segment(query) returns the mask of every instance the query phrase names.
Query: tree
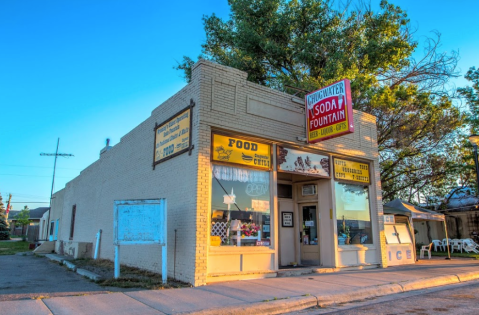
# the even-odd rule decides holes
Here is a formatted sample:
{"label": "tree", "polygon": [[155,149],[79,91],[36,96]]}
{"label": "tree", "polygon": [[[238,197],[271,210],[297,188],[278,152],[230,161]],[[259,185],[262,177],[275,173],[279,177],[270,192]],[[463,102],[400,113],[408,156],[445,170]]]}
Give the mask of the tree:
{"label": "tree", "polygon": [[469,115],[467,118],[467,123],[469,124],[471,133],[474,134],[479,134],[479,70],[474,67],[471,67],[465,76],[466,79],[472,82],[472,87],[459,88],[458,90],[459,94],[463,97],[466,102],[469,111]]}
{"label": "tree", "polygon": [[0,240],[8,240],[10,239],[10,235],[9,228],[6,216],[6,212],[5,208],[1,194],[0,195]]}
{"label": "tree", "polygon": [[[466,104],[467,108],[467,115],[465,121],[469,132],[466,136],[479,133],[479,70],[472,66],[468,71],[465,76],[466,79],[472,82],[472,86],[463,87],[458,89],[458,94],[462,97]],[[463,168],[462,173],[466,175],[461,180],[464,186],[476,186],[477,181],[476,180],[475,166],[473,160],[472,146],[466,138],[465,136],[462,140],[462,146],[463,150],[462,154],[463,158]],[[479,187],[476,187],[476,194],[479,193]]]}
{"label": "tree", "polygon": [[[30,211],[28,207],[25,204],[24,209],[23,209],[16,215],[15,220],[16,218],[16,222],[15,224],[17,227],[20,226],[22,227],[22,234],[26,234],[24,232],[24,227],[29,225],[32,221],[31,219],[30,221]],[[25,241],[25,236],[24,239]]]}
{"label": "tree", "polygon": [[[398,7],[382,1],[378,13],[363,5],[335,8],[333,2],[316,0],[228,0],[231,7],[230,20],[224,21],[215,15],[203,17],[207,41],[202,46],[202,58],[246,71],[248,75],[248,80],[286,92],[294,92],[291,86],[311,91],[344,78],[350,78],[354,108],[375,115],[377,120],[383,199],[387,201],[399,197],[412,201],[425,192],[442,190],[457,175],[458,167],[454,162],[458,156],[456,136],[464,122],[464,115],[454,104],[447,84],[449,79],[456,76],[457,54],[439,53],[440,34],[436,33],[426,44],[423,57],[417,60],[412,56],[419,46],[412,35],[406,13]],[[191,66],[195,63],[191,58],[185,57],[176,69],[183,70],[187,81],[191,76]]]}

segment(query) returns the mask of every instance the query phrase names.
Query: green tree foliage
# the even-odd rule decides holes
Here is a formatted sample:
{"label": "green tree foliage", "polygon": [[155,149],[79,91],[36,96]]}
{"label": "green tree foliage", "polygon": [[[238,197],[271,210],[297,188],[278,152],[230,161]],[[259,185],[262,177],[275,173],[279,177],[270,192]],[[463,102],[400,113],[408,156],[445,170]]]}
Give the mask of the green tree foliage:
{"label": "green tree foliage", "polygon": [[[406,13],[397,7],[382,0],[378,13],[360,3],[356,8],[333,6],[333,2],[316,0],[228,0],[231,10],[230,19],[225,21],[214,15],[203,18],[207,41],[202,46],[202,58],[246,71],[248,75],[248,80],[287,92],[295,93],[291,86],[311,91],[344,78],[350,78],[354,108],[375,115],[377,120],[383,199],[387,201],[398,197],[414,202],[419,194],[436,192],[451,184],[457,174],[457,154],[456,131],[464,122],[464,116],[454,105],[447,89],[448,80],[456,75],[457,54],[439,53],[440,35],[436,33],[434,38],[428,39],[421,59],[412,58],[419,44],[413,39]],[[191,78],[191,67],[195,62],[190,58],[186,57],[176,68],[183,71],[187,80]]]}
{"label": "green tree foliage", "polygon": [[10,235],[8,223],[6,217],[6,211],[1,194],[0,195],[0,240],[6,240],[10,239]]}
{"label": "green tree foliage", "polygon": [[28,207],[29,206],[24,206],[24,209],[21,210],[20,213],[17,214],[15,218],[16,220],[16,226],[22,226],[22,230],[25,225],[28,225],[33,221],[29,219],[30,217],[30,211]]}
{"label": "green tree foliage", "polygon": [[474,67],[471,67],[465,76],[466,79],[472,82],[472,87],[459,88],[458,91],[460,95],[464,98],[467,104],[470,115],[467,117],[467,121],[471,129],[471,134],[479,134],[479,70]]}
{"label": "green tree foliage", "polygon": [[[465,102],[467,115],[465,119],[468,133],[462,138],[461,153],[461,166],[462,164],[460,180],[462,186],[468,186],[473,187],[477,184],[473,150],[471,145],[467,138],[470,135],[475,134],[479,134],[479,71],[475,67],[471,67],[464,77],[471,82],[473,85],[458,89],[458,94],[462,97]],[[479,192],[479,188],[476,188],[476,192]]]}

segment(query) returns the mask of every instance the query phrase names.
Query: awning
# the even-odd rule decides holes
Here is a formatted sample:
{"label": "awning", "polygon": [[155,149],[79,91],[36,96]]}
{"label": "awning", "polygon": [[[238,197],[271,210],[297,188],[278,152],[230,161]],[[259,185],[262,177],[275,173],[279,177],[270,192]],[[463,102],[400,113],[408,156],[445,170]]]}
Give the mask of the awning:
{"label": "awning", "polygon": [[385,214],[393,214],[404,215],[410,217],[414,220],[418,221],[419,220],[444,221],[446,220],[444,215],[431,210],[424,209],[406,202],[399,199],[396,199],[384,205],[383,210]]}

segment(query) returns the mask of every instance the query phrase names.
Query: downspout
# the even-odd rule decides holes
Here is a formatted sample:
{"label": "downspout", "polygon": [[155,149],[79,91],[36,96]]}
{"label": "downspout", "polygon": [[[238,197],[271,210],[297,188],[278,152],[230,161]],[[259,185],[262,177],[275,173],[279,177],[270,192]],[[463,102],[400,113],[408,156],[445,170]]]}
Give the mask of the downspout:
{"label": "downspout", "polygon": [[100,241],[101,237],[102,230],[100,228],[98,232],[96,235],[96,243],[94,256],[94,260],[97,260],[99,252]]}

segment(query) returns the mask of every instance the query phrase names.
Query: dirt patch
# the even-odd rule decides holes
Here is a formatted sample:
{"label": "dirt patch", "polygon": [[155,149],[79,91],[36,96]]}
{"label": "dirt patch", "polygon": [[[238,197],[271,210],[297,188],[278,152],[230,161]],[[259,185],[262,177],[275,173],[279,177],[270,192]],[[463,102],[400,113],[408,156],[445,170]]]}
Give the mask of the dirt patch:
{"label": "dirt patch", "polygon": [[168,283],[164,285],[160,274],[133,267],[122,265],[120,267],[120,273],[121,277],[117,279],[114,279],[114,265],[112,261],[104,259],[92,260],[94,259],[78,259],[76,260],[70,261],[79,268],[87,270],[100,276],[103,279],[96,283],[103,286],[126,288],[160,289],[180,288],[189,287],[193,287],[189,284],[168,278]]}

